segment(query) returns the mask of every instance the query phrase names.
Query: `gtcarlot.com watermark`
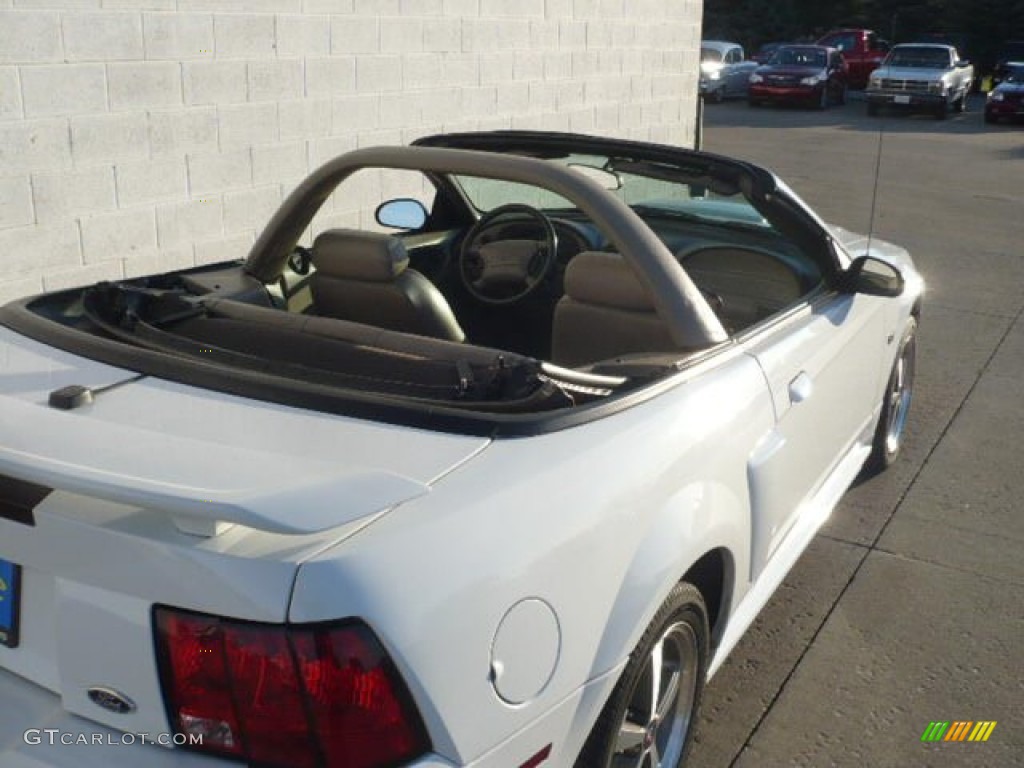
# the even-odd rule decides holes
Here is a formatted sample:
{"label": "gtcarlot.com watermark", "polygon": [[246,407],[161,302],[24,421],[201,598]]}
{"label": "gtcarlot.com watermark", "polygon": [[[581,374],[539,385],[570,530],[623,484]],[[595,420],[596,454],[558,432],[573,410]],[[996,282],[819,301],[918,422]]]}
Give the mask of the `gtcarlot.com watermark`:
{"label": "gtcarlot.com watermark", "polygon": [[62,731],[58,729],[27,729],[22,736],[26,745],[98,746],[127,746],[140,744],[166,746],[200,746],[204,743],[202,734],[136,733],[103,734],[97,733],[77,733]]}

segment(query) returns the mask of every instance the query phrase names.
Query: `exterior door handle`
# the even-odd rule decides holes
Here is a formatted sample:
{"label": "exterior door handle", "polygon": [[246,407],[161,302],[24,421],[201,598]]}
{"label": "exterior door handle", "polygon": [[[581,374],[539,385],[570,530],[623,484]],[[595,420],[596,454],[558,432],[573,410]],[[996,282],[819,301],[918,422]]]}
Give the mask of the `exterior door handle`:
{"label": "exterior door handle", "polygon": [[806,372],[802,372],[790,382],[788,389],[792,405],[798,404],[810,398],[814,391],[813,380]]}

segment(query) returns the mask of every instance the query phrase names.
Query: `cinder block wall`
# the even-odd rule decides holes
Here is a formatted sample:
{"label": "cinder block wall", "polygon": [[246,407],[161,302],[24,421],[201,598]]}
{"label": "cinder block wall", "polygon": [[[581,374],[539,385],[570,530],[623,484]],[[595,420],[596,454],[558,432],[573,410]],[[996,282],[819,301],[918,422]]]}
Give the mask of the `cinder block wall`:
{"label": "cinder block wall", "polygon": [[261,226],[296,182],[326,159],[357,146],[404,142],[435,131],[512,128],[572,130],[692,146],[702,0],[0,0],[0,301],[44,290],[244,256]]}

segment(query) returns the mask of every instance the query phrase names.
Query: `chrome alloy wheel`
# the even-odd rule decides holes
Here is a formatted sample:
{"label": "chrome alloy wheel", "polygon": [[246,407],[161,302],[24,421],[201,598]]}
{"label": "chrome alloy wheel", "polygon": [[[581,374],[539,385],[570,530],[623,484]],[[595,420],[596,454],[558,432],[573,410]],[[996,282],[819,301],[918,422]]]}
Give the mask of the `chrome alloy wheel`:
{"label": "chrome alloy wheel", "polygon": [[668,627],[653,645],[643,672],[631,694],[624,718],[620,726],[608,768],[657,768],[678,766],[686,745],[696,701],[699,663],[698,638],[689,623],[679,622]]}
{"label": "chrome alloy wheel", "polygon": [[904,345],[895,366],[887,395],[888,399],[888,417],[885,436],[885,450],[892,455],[899,450],[912,397],[915,368],[915,341],[912,336]]}

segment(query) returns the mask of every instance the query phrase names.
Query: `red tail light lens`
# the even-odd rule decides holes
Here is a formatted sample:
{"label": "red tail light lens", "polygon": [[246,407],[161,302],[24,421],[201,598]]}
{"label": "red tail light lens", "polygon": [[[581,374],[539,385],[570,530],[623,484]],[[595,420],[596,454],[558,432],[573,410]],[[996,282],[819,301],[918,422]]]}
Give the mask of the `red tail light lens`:
{"label": "red tail light lens", "polygon": [[332,626],[302,627],[246,623],[161,608],[155,610],[156,639],[165,697],[173,729],[187,736],[202,737],[198,750],[237,757],[259,765],[286,768],[384,768],[412,760],[430,749],[423,725],[393,664],[371,630],[355,620]]}

